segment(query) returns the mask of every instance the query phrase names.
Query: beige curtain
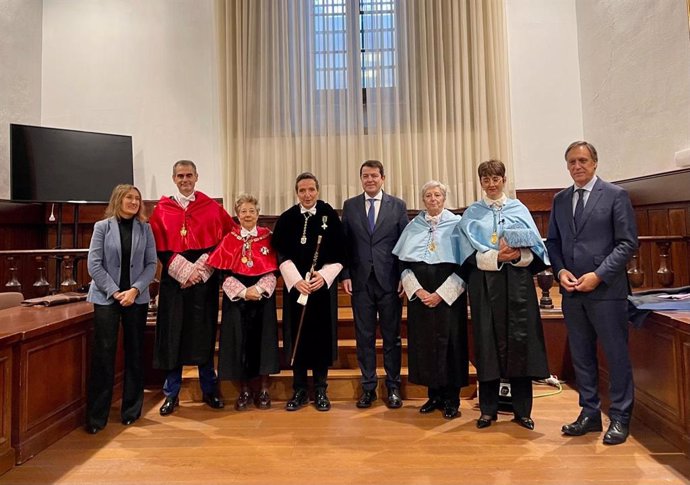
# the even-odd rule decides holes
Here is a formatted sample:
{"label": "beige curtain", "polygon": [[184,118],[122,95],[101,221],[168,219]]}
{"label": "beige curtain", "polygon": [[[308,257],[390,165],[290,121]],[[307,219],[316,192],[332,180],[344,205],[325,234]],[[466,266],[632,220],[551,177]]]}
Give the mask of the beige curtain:
{"label": "beige curtain", "polygon": [[231,202],[241,191],[257,195],[264,214],[278,214],[295,203],[294,180],[297,174],[308,169],[320,179],[320,197],[339,209],[345,199],[361,192],[358,174],[359,165],[366,159],[380,159],[386,168],[385,190],[406,200],[410,208],[420,208],[419,188],[432,178],[449,186],[448,208],[464,207],[481,195],[476,173],[477,164],[490,158],[499,158],[511,166],[508,85],[503,0],[217,0],[222,125],[224,132],[225,200]]}

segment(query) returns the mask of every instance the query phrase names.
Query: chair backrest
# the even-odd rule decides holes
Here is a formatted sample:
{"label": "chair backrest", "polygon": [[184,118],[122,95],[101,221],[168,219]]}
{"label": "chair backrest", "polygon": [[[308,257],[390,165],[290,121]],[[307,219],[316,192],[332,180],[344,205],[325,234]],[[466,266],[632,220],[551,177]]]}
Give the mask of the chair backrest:
{"label": "chair backrest", "polygon": [[23,294],[19,292],[5,292],[0,294],[0,310],[17,306],[19,306],[24,299]]}

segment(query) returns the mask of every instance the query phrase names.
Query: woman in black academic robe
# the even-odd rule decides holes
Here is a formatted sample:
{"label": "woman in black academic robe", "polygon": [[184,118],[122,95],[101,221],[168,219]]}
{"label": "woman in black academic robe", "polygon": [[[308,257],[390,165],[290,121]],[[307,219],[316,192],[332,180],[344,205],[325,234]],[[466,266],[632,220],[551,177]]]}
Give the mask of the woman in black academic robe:
{"label": "woman in black academic robe", "polygon": [[467,208],[459,225],[463,262],[462,270],[468,285],[471,309],[476,366],[479,383],[479,402],[481,415],[476,424],[478,428],[488,427],[497,418],[500,380],[505,379],[510,382],[515,423],[532,430],[534,425],[531,415],[533,397],[531,380],[545,378],[549,376],[543,331],[533,275],[545,268],[548,261],[544,245],[529,212],[522,203],[504,196],[505,168],[502,162],[493,160],[480,164],[478,172],[486,197]]}
{"label": "woman in black academic robe", "polygon": [[[240,390],[234,409],[241,411],[246,409],[253,396],[255,405],[261,409],[268,409],[271,405],[269,390],[269,375],[280,371],[275,293],[277,264],[276,254],[271,244],[271,230],[257,226],[259,211],[258,200],[251,195],[242,194],[235,203],[235,211],[241,226],[232,229],[209,257],[208,264],[222,271],[223,302],[219,345],[218,372],[220,379],[239,381]],[[260,390],[253,392],[250,386],[251,381],[260,377]]]}
{"label": "woman in black academic robe", "polygon": [[[313,174],[305,173],[297,177],[296,190],[300,203],[285,211],[279,218],[275,225],[272,243],[278,254],[280,269],[285,284],[283,303],[283,338],[285,357],[288,362],[294,357],[293,368],[293,398],[287,403],[286,410],[293,411],[307,405],[307,369],[313,369],[316,408],[321,411],[329,411],[330,403],[326,394],[328,368],[337,356],[337,276],[345,259],[344,235],[341,221],[333,208],[328,204],[318,199],[318,182]],[[308,294],[306,305],[299,304],[298,298],[304,293]],[[316,271],[310,281],[305,278],[312,267]]]}
{"label": "woman in black academic robe", "polygon": [[428,387],[428,401],[419,409],[424,414],[440,409],[446,419],[452,419],[460,415],[460,389],[468,384],[467,314],[463,280],[459,276],[457,233],[456,229],[460,217],[445,209],[446,187],[439,182],[432,181],[425,184],[422,190],[422,198],[426,209],[413,219],[403,232],[393,251],[401,262],[402,271],[401,280],[408,299],[407,327],[408,341],[408,365],[410,382]]}

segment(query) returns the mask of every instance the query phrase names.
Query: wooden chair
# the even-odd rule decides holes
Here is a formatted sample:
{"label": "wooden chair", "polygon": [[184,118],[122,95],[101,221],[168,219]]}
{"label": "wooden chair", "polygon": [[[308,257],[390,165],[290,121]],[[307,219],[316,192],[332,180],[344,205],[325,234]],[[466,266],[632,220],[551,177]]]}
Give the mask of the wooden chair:
{"label": "wooden chair", "polygon": [[0,294],[0,310],[17,306],[19,306],[24,299],[23,294],[19,292],[4,292]]}

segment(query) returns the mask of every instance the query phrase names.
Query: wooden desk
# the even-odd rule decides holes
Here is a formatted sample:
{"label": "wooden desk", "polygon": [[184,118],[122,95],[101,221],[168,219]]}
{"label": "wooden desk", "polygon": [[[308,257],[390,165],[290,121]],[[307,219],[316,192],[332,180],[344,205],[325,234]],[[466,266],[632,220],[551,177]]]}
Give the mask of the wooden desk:
{"label": "wooden desk", "polygon": [[[86,401],[86,387],[89,357],[89,342],[93,321],[93,307],[91,303],[81,302],[52,307],[17,307],[0,311],[0,408],[2,412],[0,440],[0,473],[6,471],[8,463],[22,463],[82,424]],[[12,456],[12,447],[16,456]]]}
{"label": "wooden desk", "polygon": [[[635,406],[632,416],[644,423],[690,456],[690,312],[652,312],[644,322],[641,328],[630,328],[629,345],[635,385]],[[608,399],[609,380],[604,357],[600,351],[600,393]]]}

